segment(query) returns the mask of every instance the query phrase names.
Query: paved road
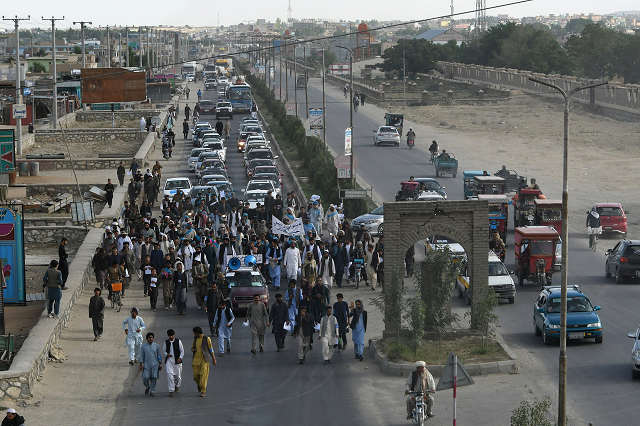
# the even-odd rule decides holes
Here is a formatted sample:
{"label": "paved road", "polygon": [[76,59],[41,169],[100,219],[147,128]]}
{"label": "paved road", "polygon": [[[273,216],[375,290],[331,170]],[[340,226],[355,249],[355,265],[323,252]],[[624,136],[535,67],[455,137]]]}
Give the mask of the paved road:
{"label": "paved road", "polygon": [[[635,409],[639,383],[631,379],[630,364],[631,339],[627,339],[627,333],[635,330],[640,319],[637,309],[637,301],[640,296],[640,288],[634,283],[618,285],[604,277],[604,251],[616,244],[617,238],[601,240],[596,253],[589,250],[586,235],[570,233],[569,254],[569,284],[579,284],[594,304],[602,306],[600,314],[604,329],[604,344],[598,345],[591,340],[568,343],[568,404],[570,415],[577,415],[596,424],[637,424]],[[357,174],[378,196],[378,201],[392,201],[400,181],[407,179],[409,175],[435,177],[433,166],[428,161],[428,144],[435,137],[444,149],[453,137],[433,128],[405,121],[405,129],[414,126],[418,139],[416,147],[412,151],[402,144],[398,147],[374,147],[372,143],[372,130],[383,123],[384,111],[372,104],[367,104],[354,113],[354,151],[361,164]],[[540,363],[539,374],[557,383],[559,348],[555,346],[545,347],[540,337],[534,337],[532,321],[533,304],[540,290],[530,284],[518,288],[515,305],[509,305],[502,302],[496,311],[500,317],[500,331],[508,343],[524,352],[533,354]],[[340,89],[327,83],[326,97],[327,113],[327,141],[332,150],[339,153],[344,152],[343,131],[349,124],[349,106]],[[460,172],[456,180],[448,176],[439,179],[451,200],[463,199],[462,170],[483,170],[487,165],[478,164],[471,153],[456,152],[460,165]],[[312,78],[308,87],[309,107],[322,107],[322,86],[320,78]],[[299,112],[305,117],[304,90],[298,90]],[[456,310],[463,310],[467,308],[455,297],[451,302]],[[514,269],[514,256],[510,251],[506,263],[510,269]],[[293,98],[293,79],[289,78],[289,99]],[[507,240],[512,251],[514,238],[512,230]],[[554,284],[560,284],[560,273],[554,275]],[[557,390],[557,385],[547,392],[553,396]],[[560,194],[560,189],[554,189],[554,193]]]}

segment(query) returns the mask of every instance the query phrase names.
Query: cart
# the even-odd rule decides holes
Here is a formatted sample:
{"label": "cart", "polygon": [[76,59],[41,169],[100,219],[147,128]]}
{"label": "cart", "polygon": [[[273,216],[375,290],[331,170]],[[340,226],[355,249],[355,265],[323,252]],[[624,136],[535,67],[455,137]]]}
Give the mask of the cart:
{"label": "cart", "polygon": [[457,174],[458,168],[458,161],[453,154],[448,154],[448,158],[440,156],[436,157],[434,161],[436,177],[446,174],[451,174],[455,178]]}

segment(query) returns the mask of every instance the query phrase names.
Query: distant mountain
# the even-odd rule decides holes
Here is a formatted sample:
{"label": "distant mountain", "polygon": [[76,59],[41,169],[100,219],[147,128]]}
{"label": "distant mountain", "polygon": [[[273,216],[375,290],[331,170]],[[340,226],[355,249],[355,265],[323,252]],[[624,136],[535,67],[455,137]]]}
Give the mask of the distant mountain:
{"label": "distant mountain", "polygon": [[624,14],[627,15],[640,15],[640,10],[636,10],[634,11],[619,11],[611,13],[611,14],[620,15]]}

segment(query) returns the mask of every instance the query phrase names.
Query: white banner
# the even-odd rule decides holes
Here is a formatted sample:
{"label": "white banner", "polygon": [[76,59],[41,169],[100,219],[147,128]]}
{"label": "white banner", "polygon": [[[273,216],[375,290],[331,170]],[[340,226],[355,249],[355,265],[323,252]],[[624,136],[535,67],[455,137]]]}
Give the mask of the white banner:
{"label": "white banner", "polygon": [[352,154],[352,129],[348,127],[345,131],[345,155],[347,156],[351,156]]}
{"label": "white banner", "polygon": [[305,233],[303,223],[301,218],[296,218],[292,224],[285,224],[274,216],[272,218],[272,233],[278,235],[299,236],[304,237]]}

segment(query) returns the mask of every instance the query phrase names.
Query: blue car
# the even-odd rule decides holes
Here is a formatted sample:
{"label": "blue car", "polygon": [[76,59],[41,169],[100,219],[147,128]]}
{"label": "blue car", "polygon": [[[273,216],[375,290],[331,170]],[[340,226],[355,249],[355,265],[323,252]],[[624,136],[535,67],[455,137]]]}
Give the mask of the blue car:
{"label": "blue car", "polygon": [[[567,339],[574,340],[594,338],[596,343],[602,343],[603,335],[603,330],[600,318],[596,312],[600,310],[600,306],[593,306],[587,296],[580,290],[579,286],[575,285],[567,289]],[[561,286],[545,286],[534,303],[533,322],[536,337],[542,335],[545,345],[549,345],[559,340],[560,334]]]}

